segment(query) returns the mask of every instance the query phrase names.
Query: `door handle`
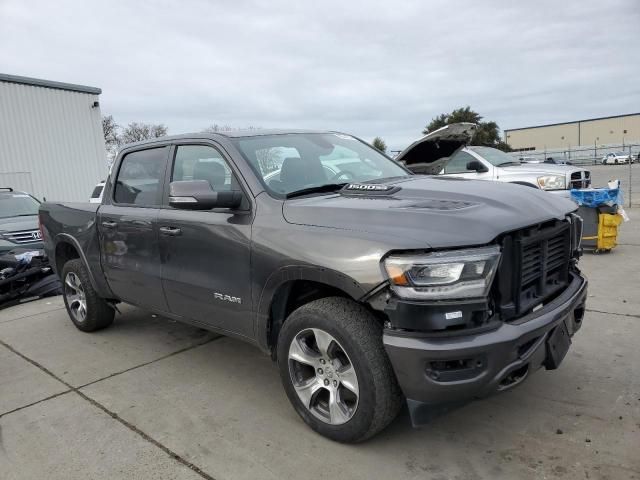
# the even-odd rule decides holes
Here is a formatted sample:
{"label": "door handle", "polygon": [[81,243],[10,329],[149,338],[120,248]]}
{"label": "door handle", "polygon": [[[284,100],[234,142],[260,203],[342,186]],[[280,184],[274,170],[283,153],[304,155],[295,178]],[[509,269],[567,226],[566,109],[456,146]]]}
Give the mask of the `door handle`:
{"label": "door handle", "polygon": [[160,234],[168,236],[177,236],[182,234],[181,229],[179,228],[163,226],[159,228]]}
{"label": "door handle", "polygon": [[116,222],[108,221],[104,221],[103,220],[102,225],[104,228],[112,229],[117,227],[117,223]]}

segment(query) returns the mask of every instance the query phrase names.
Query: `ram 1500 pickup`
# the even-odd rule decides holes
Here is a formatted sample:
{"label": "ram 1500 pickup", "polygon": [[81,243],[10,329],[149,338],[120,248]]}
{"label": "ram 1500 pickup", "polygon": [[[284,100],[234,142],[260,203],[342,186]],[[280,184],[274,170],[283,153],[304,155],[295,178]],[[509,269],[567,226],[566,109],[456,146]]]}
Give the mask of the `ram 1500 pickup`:
{"label": "ram 1500 pickup", "polygon": [[[418,424],[444,407],[515,387],[540,367],[555,369],[561,363],[584,316],[587,282],[578,269],[581,225],[574,203],[525,186],[414,174],[354,136],[335,132],[255,131],[207,133],[161,138],[130,145],[121,150],[105,186],[102,204],[44,203],[39,214],[45,248],[64,284],[64,302],[75,327],[88,333],[111,325],[117,302],[130,303],[172,318],[251,342],[277,361],[284,388],[295,410],[310,427],[326,437],[343,442],[357,442],[371,437],[390,423],[406,400],[413,421]],[[437,130],[412,156],[437,153],[448,159],[471,137],[473,125],[456,125]]]}

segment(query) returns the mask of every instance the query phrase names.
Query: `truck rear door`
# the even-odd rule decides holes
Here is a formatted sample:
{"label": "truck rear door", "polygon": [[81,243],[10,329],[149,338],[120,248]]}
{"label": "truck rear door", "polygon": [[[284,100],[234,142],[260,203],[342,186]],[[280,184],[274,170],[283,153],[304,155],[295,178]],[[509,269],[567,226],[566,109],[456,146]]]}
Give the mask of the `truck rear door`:
{"label": "truck rear door", "polygon": [[119,164],[113,185],[98,211],[98,225],[102,266],[110,287],[120,300],[159,311],[167,311],[167,305],[162,288],[160,255],[158,237],[158,214],[162,199],[163,185],[170,146],[162,146],[126,152]]}

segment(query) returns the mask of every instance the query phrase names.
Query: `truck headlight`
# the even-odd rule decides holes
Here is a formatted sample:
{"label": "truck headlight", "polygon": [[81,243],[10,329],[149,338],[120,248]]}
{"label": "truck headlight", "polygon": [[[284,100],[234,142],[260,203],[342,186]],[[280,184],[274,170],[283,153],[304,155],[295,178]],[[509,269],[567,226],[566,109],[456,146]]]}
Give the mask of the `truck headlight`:
{"label": "truck headlight", "polygon": [[566,187],[566,179],[564,175],[545,175],[537,178],[538,185],[540,189],[547,190],[564,190]]}
{"label": "truck headlight", "polygon": [[391,284],[392,290],[400,297],[410,299],[435,300],[466,298],[474,298],[486,296],[494,278],[500,256],[500,248],[496,246],[459,250],[441,251],[420,255],[394,255],[387,257],[384,261],[384,267]]}

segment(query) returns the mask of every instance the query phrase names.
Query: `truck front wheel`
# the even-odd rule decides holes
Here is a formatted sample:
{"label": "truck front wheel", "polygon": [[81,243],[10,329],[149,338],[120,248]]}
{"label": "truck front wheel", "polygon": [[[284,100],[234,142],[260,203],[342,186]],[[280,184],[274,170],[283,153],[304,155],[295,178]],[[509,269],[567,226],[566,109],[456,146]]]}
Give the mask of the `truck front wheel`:
{"label": "truck front wheel", "polygon": [[89,273],[81,259],[75,259],[67,262],[63,267],[61,277],[63,284],[63,292],[64,302],[69,316],[76,327],[81,331],[92,332],[109,326],[113,322],[115,311],[110,305],[95,292],[89,278]]}
{"label": "truck front wheel", "polygon": [[402,404],[402,395],[382,343],[382,327],[379,321],[364,307],[351,300],[337,297],[331,297],[314,301],[304,305],[293,312],[284,323],[279,335],[277,356],[280,373],[288,398],[301,418],[315,431],[333,440],[352,443],[362,441],[374,435],[386,427],[397,416]]}

